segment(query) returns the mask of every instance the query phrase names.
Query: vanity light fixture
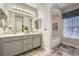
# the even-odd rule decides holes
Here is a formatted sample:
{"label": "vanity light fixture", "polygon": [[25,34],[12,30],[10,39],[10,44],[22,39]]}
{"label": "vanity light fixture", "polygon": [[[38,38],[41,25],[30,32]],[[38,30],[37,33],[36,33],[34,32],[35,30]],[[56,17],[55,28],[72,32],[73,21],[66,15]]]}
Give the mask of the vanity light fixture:
{"label": "vanity light fixture", "polygon": [[26,10],[23,10],[23,12],[26,12]]}
{"label": "vanity light fixture", "polygon": [[23,12],[23,9],[20,8],[20,11]]}
{"label": "vanity light fixture", "polygon": [[26,13],[28,13],[28,10],[25,10]]}
{"label": "vanity light fixture", "polygon": [[13,6],[13,9],[18,11],[26,13],[31,15],[35,15],[35,13],[34,12],[27,9],[27,10],[20,8],[16,8],[18,7]]}
{"label": "vanity light fixture", "polygon": [[19,11],[21,9],[17,8],[15,8]]}

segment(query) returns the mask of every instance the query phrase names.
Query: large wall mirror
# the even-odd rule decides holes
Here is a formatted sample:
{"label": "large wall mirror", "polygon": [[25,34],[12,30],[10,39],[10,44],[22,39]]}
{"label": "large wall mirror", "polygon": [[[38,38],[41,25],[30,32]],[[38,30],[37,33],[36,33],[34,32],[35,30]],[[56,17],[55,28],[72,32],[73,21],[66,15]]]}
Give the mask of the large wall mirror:
{"label": "large wall mirror", "polygon": [[0,9],[0,32],[1,30],[0,34],[2,31],[5,31],[7,27],[7,16],[3,10],[4,9]]}
{"label": "large wall mirror", "polygon": [[9,15],[13,15],[10,17],[9,18],[9,23],[13,24],[11,25],[13,26],[10,26],[15,28],[13,29],[15,33],[16,32],[28,32],[26,31],[31,32],[32,30],[32,23],[33,17],[25,15],[18,13],[16,13],[11,11],[10,10]]}
{"label": "large wall mirror", "polygon": [[22,32],[23,20],[23,16],[15,15],[15,31],[18,32]]}
{"label": "large wall mirror", "polygon": [[36,30],[42,29],[41,28],[41,18],[37,19],[35,21],[35,26]]}

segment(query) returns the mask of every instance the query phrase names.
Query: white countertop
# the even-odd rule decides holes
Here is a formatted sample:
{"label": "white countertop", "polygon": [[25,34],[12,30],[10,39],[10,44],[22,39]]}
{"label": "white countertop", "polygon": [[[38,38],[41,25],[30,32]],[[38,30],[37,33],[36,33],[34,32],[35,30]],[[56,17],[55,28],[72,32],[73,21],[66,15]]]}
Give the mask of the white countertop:
{"label": "white countertop", "polygon": [[40,33],[28,33],[30,34],[24,33],[18,33],[16,34],[1,34],[0,37],[1,38],[9,37],[18,36],[30,35],[42,34]]}

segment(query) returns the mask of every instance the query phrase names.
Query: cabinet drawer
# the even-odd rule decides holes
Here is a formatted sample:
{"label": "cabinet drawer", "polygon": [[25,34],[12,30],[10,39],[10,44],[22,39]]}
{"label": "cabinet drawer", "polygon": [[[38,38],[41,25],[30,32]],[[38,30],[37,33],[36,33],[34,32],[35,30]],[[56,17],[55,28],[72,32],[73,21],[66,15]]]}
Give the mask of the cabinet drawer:
{"label": "cabinet drawer", "polygon": [[35,34],[37,35],[33,35],[32,37],[36,37],[40,36],[41,38],[41,34]]}
{"label": "cabinet drawer", "polygon": [[32,43],[32,38],[27,38],[23,40],[23,43],[24,45]]}
{"label": "cabinet drawer", "polygon": [[41,44],[39,43],[34,43],[33,45],[33,49],[34,48],[41,46]]}
{"label": "cabinet drawer", "polygon": [[23,35],[22,37],[11,37],[3,38],[2,41],[6,41],[4,42],[11,41],[23,39]]}
{"label": "cabinet drawer", "polygon": [[1,38],[0,40],[0,57],[2,54],[2,50],[1,52],[2,48],[1,43]]}
{"label": "cabinet drawer", "polygon": [[38,35],[38,37],[34,37],[33,40],[33,48],[37,47],[41,45],[41,39]]}
{"label": "cabinet drawer", "polygon": [[24,37],[25,39],[28,38],[32,38],[32,35],[25,35]]}
{"label": "cabinet drawer", "polygon": [[30,44],[24,45],[23,48],[24,51],[27,51],[32,49],[32,43]]}
{"label": "cabinet drawer", "polygon": [[22,41],[20,40],[16,40],[18,41],[13,41],[7,42],[3,44],[3,55],[7,56],[5,55],[9,56],[7,55],[11,56],[9,55],[14,55],[18,54],[22,52]]}
{"label": "cabinet drawer", "polygon": [[39,37],[34,37],[33,40],[34,44],[35,43],[41,42],[41,38]]}

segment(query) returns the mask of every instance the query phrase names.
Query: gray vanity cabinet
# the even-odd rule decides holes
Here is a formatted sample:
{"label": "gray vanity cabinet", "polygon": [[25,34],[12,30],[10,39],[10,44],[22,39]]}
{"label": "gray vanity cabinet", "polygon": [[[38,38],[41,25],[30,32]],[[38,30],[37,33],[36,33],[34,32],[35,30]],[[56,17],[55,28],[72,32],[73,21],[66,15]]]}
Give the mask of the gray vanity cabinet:
{"label": "gray vanity cabinet", "polygon": [[10,56],[19,54],[26,51],[30,50],[37,47],[41,46],[41,40],[42,40],[41,36],[42,38],[41,34],[35,34],[33,35],[28,35],[18,36],[6,37],[0,38],[0,57],[2,55],[6,56]]}
{"label": "gray vanity cabinet", "polygon": [[32,36],[30,35],[31,36],[26,35],[28,36],[24,36],[23,43],[23,51],[27,51],[32,49]]}
{"label": "gray vanity cabinet", "polygon": [[34,35],[32,36],[33,42],[33,48],[35,48],[39,46],[41,46],[41,35],[37,34],[39,35]]}
{"label": "gray vanity cabinet", "polygon": [[3,55],[7,56],[10,55],[8,56],[12,55],[15,55],[21,53],[22,53],[22,41],[23,37],[11,37],[7,38],[3,38],[2,40],[3,44]]}
{"label": "gray vanity cabinet", "polygon": [[[1,54],[1,49],[0,50],[0,56]],[[0,48],[1,46],[1,45],[0,43]],[[1,39],[0,42],[1,43]]]}

